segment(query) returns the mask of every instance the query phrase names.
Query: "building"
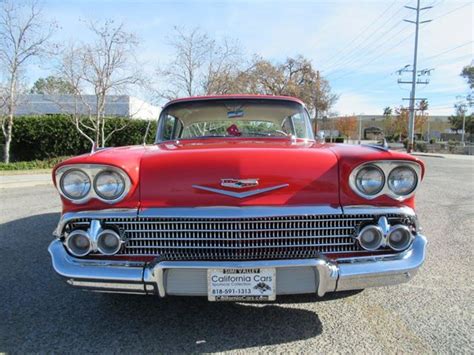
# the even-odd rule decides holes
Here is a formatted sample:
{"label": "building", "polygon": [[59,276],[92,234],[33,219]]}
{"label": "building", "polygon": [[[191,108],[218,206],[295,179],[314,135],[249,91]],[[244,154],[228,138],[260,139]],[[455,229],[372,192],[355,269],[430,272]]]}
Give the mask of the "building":
{"label": "building", "polygon": [[[357,130],[353,135],[358,137],[360,129],[361,139],[374,140],[391,133],[390,121],[383,115],[355,115],[355,116],[359,123]],[[421,129],[417,134],[424,137],[437,138],[439,139],[442,133],[450,133],[451,131],[448,116],[432,115],[427,115],[426,121]],[[332,131],[333,135],[337,132],[336,123],[338,119],[344,117],[330,117],[319,120],[318,126],[320,130],[328,132]],[[396,116],[392,115],[392,119]]]}
{"label": "building", "polygon": [[[22,95],[17,102],[17,106],[15,116],[36,115],[71,114],[77,113],[85,115],[94,114],[97,106],[95,95],[85,95],[79,100],[73,95]],[[157,119],[162,109],[137,98],[126,95],[109,95],[106,97],[105,112],[106,116],[128,117],[134,119],[143,119],[148,120]]]}

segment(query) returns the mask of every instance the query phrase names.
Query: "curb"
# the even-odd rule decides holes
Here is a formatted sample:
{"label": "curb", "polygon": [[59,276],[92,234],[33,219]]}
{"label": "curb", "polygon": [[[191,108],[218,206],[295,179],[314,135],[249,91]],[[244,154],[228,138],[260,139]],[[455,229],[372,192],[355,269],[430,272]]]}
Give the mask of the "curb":
{"label": "curb", "polygon": [[416,156],[432,157],[437,158],[441,158],[445,159],[447,157],[440,155],[434,154],[418,153],[411,153],[411,155]]}

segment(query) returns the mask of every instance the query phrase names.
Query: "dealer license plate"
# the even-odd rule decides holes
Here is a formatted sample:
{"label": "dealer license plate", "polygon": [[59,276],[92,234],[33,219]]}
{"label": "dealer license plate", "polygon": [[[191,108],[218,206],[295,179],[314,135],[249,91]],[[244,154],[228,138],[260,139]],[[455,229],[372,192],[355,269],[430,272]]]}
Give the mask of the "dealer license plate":
{"label": "dealer license plate", "polygon": [[275,268],[230,268],[226,269],[208,269],[207,275],[208,277],[208,297],[209,301],[271,301],[276,299],[276,272]]}

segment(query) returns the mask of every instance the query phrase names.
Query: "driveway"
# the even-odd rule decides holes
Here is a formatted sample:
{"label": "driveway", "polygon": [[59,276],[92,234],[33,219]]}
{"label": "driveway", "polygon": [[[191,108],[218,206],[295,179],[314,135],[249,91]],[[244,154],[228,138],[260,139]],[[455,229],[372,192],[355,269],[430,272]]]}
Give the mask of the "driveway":
{"label": "driveway", "polygon": [[474,315],[473,264],[474,188],[474,164],[470,161],[425,157],[428,173],[419,193],[417,211],[429,242],[426,264],[409,284],[349,293],[329,295],[321,299],[314,296],[282,297],[269,304],[235,303],[209,303],[203,298],[160,298],[142,296],[95,294],[73,289],[53,274],[47,249],[52,232],[59,217],[60,201],[54,189],[50,185],[31,187],[0,189],[0,352],[90,352],[171,353],[236,351],[338,353],[362,352],[473,353]]}

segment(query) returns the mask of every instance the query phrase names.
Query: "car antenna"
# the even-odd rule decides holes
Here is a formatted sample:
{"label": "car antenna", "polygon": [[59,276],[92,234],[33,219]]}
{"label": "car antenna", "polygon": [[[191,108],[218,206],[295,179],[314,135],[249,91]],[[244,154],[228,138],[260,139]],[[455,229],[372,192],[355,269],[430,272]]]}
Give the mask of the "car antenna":
{"label": "car antenna", "polygon": [[149,132],[149,129],[151,124],[151,120],[149,120],[147,126],[145,134],[143,140],[143,146],[147,145],[146,144],[147,136]]}
{"label": "car antenna", "polygon": [[94,141],[92,144],[91,150],[90,154],[94,154],[97,150],[97,143]]}

